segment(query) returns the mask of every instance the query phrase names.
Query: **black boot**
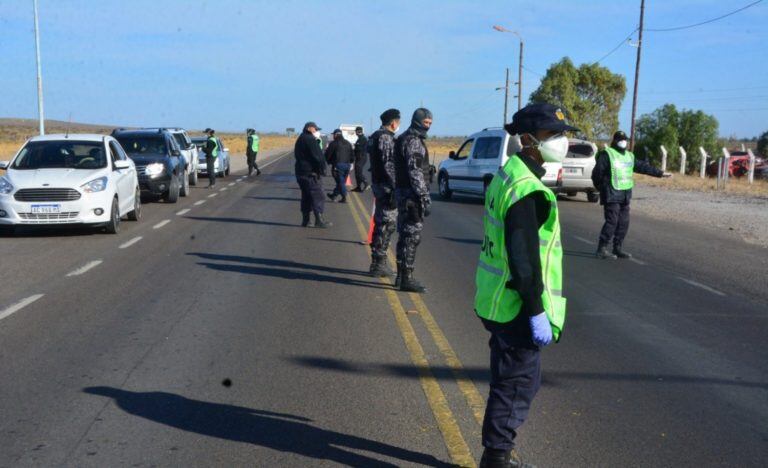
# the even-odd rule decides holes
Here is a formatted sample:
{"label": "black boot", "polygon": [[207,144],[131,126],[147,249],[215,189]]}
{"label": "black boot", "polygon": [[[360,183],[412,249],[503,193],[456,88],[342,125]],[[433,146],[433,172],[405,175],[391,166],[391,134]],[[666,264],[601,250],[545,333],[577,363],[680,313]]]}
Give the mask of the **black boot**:
{"label": "black boot", "polygon": [[608,250],[607,246],[601,243],[598,247],[596,254],[596,257],[603,260],[609,259],[612,260],[616,260],[617,256],[612,253]]}
{"label": "black boot", "polygon": [[261,173],[261,171],[257,166],[256,168],[256,174],[258,177]]}
{"label": "black boot", "polygon": [[615,244],[613,248],[613,254],[620,259],[628,259],[633,258],[631,254],[623,250],[621,244]]}
{"label": "black boot", "polygon": [[331,201],[335,201],[337,195],[333,194],[335,193],[329,192],[326,194],[328,199]]}
{"label": "black boot", "polygon": [[313,227],[311,226],[310,217],[310,213],[303,213],[302,216],[302,227]]}
{"label": "black boot", "polygon": [[314,227],[319,228],[327,228],[332,226],[331,222],[326,220],[323,215],[322,213],[315,213],[315,222]]}
{"label": "black boot", "polygon": [[514,449],[510,452],[497,450],[488,449],[486,448],[483,453],[479,467],[480,468],[535,468],[535,466],[525,463],[523,463],[518,453]]}
{"label": "black boot", "polygon": [[402,271],[400,283],[399,287],[400,291],[422,293],[426,293],[426,288],[417,281],[413,277],[412,269],[405,268]]}
{"label": "black boot", "polygon": [[395,288],[399,288],[401,283],[402,275],[402,267],[399,261],[396,265],[396,276],[395,280],[394,285]]}
{"label": "black boot", "polygon": [[346,203],[347,201],[346,195],[341,194],[343,195],[341,195],[340,203]]}
{"label": "black boot", "polygon": [[376,258],[372,261],[369,272],[372,276],[381,278],[391,276],[392,272],[389,268],[386,263],[386,258]]}

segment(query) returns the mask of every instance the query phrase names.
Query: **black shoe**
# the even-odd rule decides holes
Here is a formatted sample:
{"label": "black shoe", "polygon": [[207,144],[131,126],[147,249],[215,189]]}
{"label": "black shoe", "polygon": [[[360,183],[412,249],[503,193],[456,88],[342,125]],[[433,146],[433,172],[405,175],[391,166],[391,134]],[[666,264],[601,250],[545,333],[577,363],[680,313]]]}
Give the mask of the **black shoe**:
{"label": "black shoe", "polygon": [[347,200],[346,196],[342,195],[340,201],[338,202],[342,203],[346,203],[347,201]]}
{"label": "black shoe", "polygon": [[621,245],[615,245],[613,249],[613,254],[620,259],[629,259],[633,257],[630,253],[623,251]]}
{"label": "black shoe", "polygon": [[260,175],[262,171],[261,170],[257,168],[256,171],[256,175],[258,176]]}
{"label": "black shoe", "polygon": [[353,192],[363,192],[364,190],[359,187],[356,187],[351,190]]}
{"label": "black shoe", "polygon": [[369,185],[366,183],[363,183],[362,186],[361,190],[359,191],[364,192],[369,188]]}
{"label": "black shoe", "polygon": [[205,188],[209,189],[213,189],[215,188],[215,184],[210,184]]}
{"label": "black shoe", "polygon": [[315,214],[315,222],[314,227],[324,229],[332,226],[332,223],[324,218],[323,214]]}
{"label": "black shoe", "polygon": [[310,214],[308,213],[302,215],[302,227],[312,227],[310,220]]}
{"label": "black shoe", "polygon": [[384,277],[388,277],[392,275],[392,272],[389,268],[386,263],[386,259],[377,259],[372,261],[369,271],[371,276],[380,278]]}
{"label": "black shoe", "polygon": [[523,463],[518,453],[514,449],[509,452],[485,449],[482,456],[479,468],[537,468],[533,465]]}
{"label": "black shoe", "polygon": [[336,195],[332,193],[327,193],[327,198],[331,201],[335,201]]}
{"label": "black shoe", "polygon": [[422,293],[426,293],[426,288],[413,278],[412,271],[404,270],[401,275],[401,278],[399,286],[400,291]]}
{"label": "black shoe", "polygon": [[597,251],[596,253],[596,257],[603,260],[609,259],[612,260],[616,260],[617,256],[610,252],[609,252],[607,247],[603,245],[604,246],[599,246]]}

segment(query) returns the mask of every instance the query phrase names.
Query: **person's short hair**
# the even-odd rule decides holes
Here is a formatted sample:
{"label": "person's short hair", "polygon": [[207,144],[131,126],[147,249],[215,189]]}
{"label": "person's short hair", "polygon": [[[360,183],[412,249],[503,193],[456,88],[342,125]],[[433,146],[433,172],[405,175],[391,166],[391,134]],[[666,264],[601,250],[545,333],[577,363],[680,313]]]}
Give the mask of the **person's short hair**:
{"label": "person's short hair", "polygon": [[399,109],[391,108],[382,113],[380,116],[381,121],[384,126],[390,125],[393,121],[401,119],[401,115]]}

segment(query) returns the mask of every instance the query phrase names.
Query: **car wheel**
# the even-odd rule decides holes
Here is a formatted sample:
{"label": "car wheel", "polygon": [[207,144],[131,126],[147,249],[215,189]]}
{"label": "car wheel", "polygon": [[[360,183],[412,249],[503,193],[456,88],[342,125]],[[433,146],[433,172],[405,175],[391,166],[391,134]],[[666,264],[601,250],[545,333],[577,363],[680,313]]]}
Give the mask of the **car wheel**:
{"label": "car wheel", "polygon": [[196,186],[198,182],[198,174],[197,170],[193,170],[189,175],[189,184],[192,186]]}
{"label": "car wheel", "polygon": [[179,182],[176,180],[171,182],[171,185],[165,198],[166,202],[170,203],[174,203],[178,202],[180,189]]}
{"label": "car wheel", "polygon": [[180,184],[181,187],[180,194],[183,198],[189,195],[189,178],[186,170],[182,173],[182,178]]}
{"label": "car wheel", "polygon": [[227,176],[229,176],[230,172],[230,165],[228,161],[225,171],[224,175]]}
{"label": "car wheel", "polygon": [[599,194],[595,192],[587,192],[587,198],[588,202],[595,203],[599,201]]}
{"label": "car wheel", "polygon": [[133,210],[129,212],[127,216],[129,220],[134,221],[138,221],[141,217],[141,211],[142,207],[140,190],[137,188],[135,195],[134,205]]}
{"label": "car wheel", "polygon": [[443,172],[441,172],[438,177],[438,190],[439,194],[443,199],[448,200],[452,197],[452,192],[449,187],[449,178],[447,174]]}
{"label": "car wheel", "polygon": [[575,197],[577,194],[577,192],[566,192],[566,195],[569,197]]}
{"label": "car wheel", "polygon": [[120,220],[119,208],[118,203],[118,199],[115,197],[113,200],[111,209],[110,220],[105,227],[106,233],[112,234],[116,234],[119,232]]}

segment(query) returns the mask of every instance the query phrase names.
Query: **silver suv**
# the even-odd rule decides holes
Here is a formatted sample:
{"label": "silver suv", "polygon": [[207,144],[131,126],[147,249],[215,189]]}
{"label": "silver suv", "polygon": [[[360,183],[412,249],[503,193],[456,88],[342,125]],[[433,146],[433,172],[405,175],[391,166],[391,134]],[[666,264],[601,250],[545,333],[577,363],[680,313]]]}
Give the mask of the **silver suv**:
{"label": "silver suv", "polygon": [[588,201],[593,202],[597,202],[599,198],[599,193],[595,188],[591,179],[592,171],[595,165],[597,149],[596,145],[590,141],[577,139],[569,139],[569,149],[566,157],[563,163],[563,172],[562,185],[559,192],[569,196],[576,196],[578,192],[582,192],[586,193]]}
{"label": "silver suv", "polygon": [[[442,198],[449,199],[454,192],[458,193],[484,196],[487,187],[500,167],[504,165],[509,158],[521,149],[519,138],[511,136],[504,130],[500,128],[487,128],[470,136],[461,146],[457,152],[451,151],[447,160],[441,162],[438,168],[438,190]],[[557,191],[561,181],[562,173],[562,165],[558,163],[544,163],[546,173],[542,179],[545,185]]]}

